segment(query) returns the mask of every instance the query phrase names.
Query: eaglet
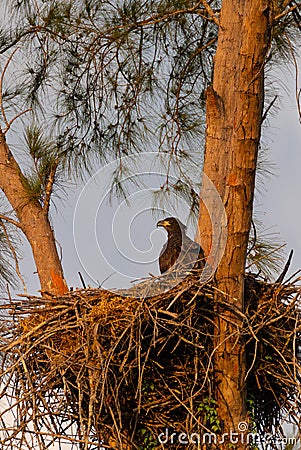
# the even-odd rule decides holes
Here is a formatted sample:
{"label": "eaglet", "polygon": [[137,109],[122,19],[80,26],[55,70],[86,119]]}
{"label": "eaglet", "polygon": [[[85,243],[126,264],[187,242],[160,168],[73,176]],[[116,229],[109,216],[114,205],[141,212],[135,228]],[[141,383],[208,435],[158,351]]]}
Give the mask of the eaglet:
{"label": "eaglet", "polygon": [[178,219],[173,217],[169,217],[158,222],[156,227],[162,227],[168,232],[168,238],[161,251],[159,258],[159,265],[161,274],[170,270],[181,273],[181,274],[190,272],[197,269],[203,269],[205,264],[204,253],[201,247],[196,242],[191,240],[186,234],[186,226]]}

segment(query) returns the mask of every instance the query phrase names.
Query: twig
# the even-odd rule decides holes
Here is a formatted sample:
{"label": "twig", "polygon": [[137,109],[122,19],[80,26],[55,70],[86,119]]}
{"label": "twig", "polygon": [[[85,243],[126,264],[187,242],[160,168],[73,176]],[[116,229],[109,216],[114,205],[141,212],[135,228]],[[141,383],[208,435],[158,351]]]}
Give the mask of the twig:
{"label": "twig", "polygon": [[22,226],[21,223],[5,215],[1,214],[0,213],[0,218],[1,222],[3,220],[7,222],[12,224],[22,230]]}
{"label": "twig", "polygon": [[55,180],[55,176],[59,161],[57,158],[51,166],[49,175],[47,180],[45,192],[45,197],[44,201],[43,210],[48,217],[49,211],[51,195],[53,190],[53,185]]}
{"label": "twig", "polygon": [[212,9],[209,4],[206,0],[203,0],[201,1],[208,14],[212,19],[217,26],[219,26],[219,21],[215,15]]}
{"label": "twig", "polygon": [[79,277],[82,283],[84,289],[86,289],[86,285],[82,275],[81,272],[78,272]]}
{"label": "twig", "polygon": [[257,359],[257,353],[258,343],[258,339],[256,338],[255,342],[255,346],[253,358],[252,362],[245,376],[244,381],[245,382],[246,382],[249,376],[249,375],[252,371],[255,363]]}
{"label": "twig", "polygon": [[7,60],[1,75],[0,80],[0,108],[2,116],[6,126],[4,130],[2,132],[4,136],[9,130],[14,121],[18,119],[19,117],[32,110],[32,108],[29,108],[23,111],[22,111],[15,116],[9,121],[8,120],[5,111],[3,103],[3,84],[5,75],[9,65],[11,62],[13,57],[19,48],[17,47],[12,53]]}
{"label": "twig", "polygon": [[285,16],[296,9],[300,6],[301,6],[301,3],[299,3],[291,7],[287,10],[282,12],[282,13],[279,14],[274,17],[274,21],[279,21],[279,19]]}
{"label": "twig", "polygon": [[257,232],[254,220],[253,219],[251,220],[251,224],[253,231],[254,235],[253,237],[253,241],[251,247],[248,251],[247,254],[250,255],[253,250],[256,246],[257,240]]}
{"label": "twig", "polygon": [[284,32],[284,34],[288,42],[291,53],[293,60],[295,68],[295,96],[296,100],[300,124],[301,122],[301,108],[300,99],[301,89],[299,89],[298,80],[299,72],[298,65],[294,50],[290,40],[287,34],[287,33]]}
{"label": "twig", "polygon": [[261,120],[261,124],[265,121],[270,110],[273,106],[275,102],[278,98],[278,95],[276,95],[272,101],[271,101],[263,115]]}
{"label": "twig", "polygon": [[284,278],[288,271],[290,266],[293,254],[293,252],[295,251],[291,250],[289,256],[289,257],[282,272],[275,282],[281,284],[284,279]]}
{"label": "twig", "polygon": [[0,107],[3,118],[7,128],[9,125],[9,123],[7,119],[3,104],[3,83],[6,71],[13,57],[17,51],[18,49],[18,47],[17,47],[8,58],[5,65],[0,78]]}
{"label": "twig", "polygon": [[9,247],[13,256],[15,262],[15,266],[16,272],[23,286],[24,292],[26,295],[27,291],[26,285],[21,273],[17,255],[16,251],[10,239],[8,234],[7,229],[1,218],[0,219],[0,224],[2,228]]}
{"label": "twig", "polygon": [[29,108],[27,109],[23,111],[22,111],[12,118],[8,124],[7,125],[4,131],[3,130],[3,134],[6,134],[9,130],[11,126],[15,121],[16,120],[20,117],[28,112],[32,111],[32,108]]}

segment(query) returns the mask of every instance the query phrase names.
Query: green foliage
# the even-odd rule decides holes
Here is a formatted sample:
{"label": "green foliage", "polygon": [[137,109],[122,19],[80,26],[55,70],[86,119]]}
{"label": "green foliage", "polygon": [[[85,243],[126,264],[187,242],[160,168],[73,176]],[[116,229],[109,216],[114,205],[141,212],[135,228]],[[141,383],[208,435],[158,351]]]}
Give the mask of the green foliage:
{"label": "green foliage", "polygon": [[284,244],[281,240],[278,233],[268,229],[265,229],[261,221],[254,219],[251,230],[249,242],[249,247],[247,257],[247,269],[252,272],[258,272],[260,276],[270,281],[281,273],[284,265]]}
{"label": "green foliage", "polygon": [[141,443],[142,444],[138,447],[139,449],[140,450],[153,450],[157,448],[157,440],[155,439],[147,428],[142,428],[139,432]]}
{"label": "green foliage", "polygon": [[[279,0],[281,1],[271,2],[272,12],[274,17],[279,17],[276,25],[271,29],[272,37],[272,46],[271,57],[272,63],[282,63],[286,64],[292,60],[292,52],[297,52],[299,47],[300,32],[301,28],[300,25],[301,21],[300,10],[300,4],[298,5],[296,1]],[[287,9],[292,8],[291,13],[287,14],[282,14]]]}
{"label": "green foliage", "polygon": [[155,387],[154,383],[149,381],[150,380],[144,380],[144,382],[142,386],[142,394],[146,396],[150,393],[154,391]]}
{"label": "green foliage", "polygon": [[[81,1],[52,0],[48,1],[8,0],[8,5],[12,15],[5,21],[11,26],[0,31],[0,53],[7,57],[9,51],[18,46],[19,76],[14,76],[16,100],[24,99],[32,104],[36,113],[39,109],[47,114],[47,121],[53,124],[58,147],[76,166],[88,166],[92,154],[101,160],[139,151],[159,148],[172,153],[182,150],[200,149],[205,128],[204,107],[204,91],[211,81],[213,60],[217,39],[217,26],[210,18],[202,3],[190,0],[112,1],[89,0]],[[279,62],[279,51],[286,60],[291,54],[292,46],[299,32],[298,9],[283,15],[294,2],[277,1],[270,3],[271,15],[276,18],[271,31],[273,38],[269,59],[276,57]],[[209,5],[218,18],[221,5],[220,0],[212,0]]]}
{"label": "green foliage", "polygon": [[218,418],[217,407],[216,402],[214,399],[205,397],[202,403],[200,403],[197,410],[204,413],[204,418],[205,422],[204,425],[212,431],[212,432],[217,433],[221,430],[221,426],[220,421]]}
{"label": "green foliage", "polygon": [[39,201],[42,200],[44,191],[43,187],[39,178],[36,173],[31,172],[33,173],[27,174],[26,179],[25,187],[31,198],[34,198]]}
{"label": "green foliage", "polygon": [[[139,1],[100,2],[95,0],[80,2],[51,1],[43,2],[15,1],[11,0],[10,5],[17,23],[11,30],[11,46],[17,40],[26,62],[18,78],[26,101],[50,114],[57,133],[58,144],[72,161],[88,160],[92,152],[102,159],[108,155],[115,157],[137,151],[161,148],[170,151],[200,147],[200,138],[204,131],[204,111],[202,97],[207,84],[211,80],[212,60],[216,43],[216,25],[205,18],[207,14],[202,5],[186,0],[171,1],[165,0],[145,2]],[[51,94],[56,101],[46,105],[44,100]],[[7,40],[2,47],[3,52],[7,47]]]}
{"label": "green foliage", "polygon": [[[248,420],[249,424],[248,432],[251,433],[255,433],[257,432],[256,419],[256,401],[255,396],[251,393],[249,391],[247,401],[247,407],[249,422]],[[254,450],[258,450],[258,446],[254,443],[251,444],[251,449]]]}
{"label": "green foliage", "polygon": [[34,123],[25,129],[24,139],[28,152],[32,159],[33,166],[26,175],[26,187],[31,196],[42,202],[46,194],[47,185],[52,176],[53,182],[51,188],[52,192],[54,180],[58,175],[57,167],[58,165],[59,157],[56,145],[51,139],[46,136],[45,135],[43,128]]}

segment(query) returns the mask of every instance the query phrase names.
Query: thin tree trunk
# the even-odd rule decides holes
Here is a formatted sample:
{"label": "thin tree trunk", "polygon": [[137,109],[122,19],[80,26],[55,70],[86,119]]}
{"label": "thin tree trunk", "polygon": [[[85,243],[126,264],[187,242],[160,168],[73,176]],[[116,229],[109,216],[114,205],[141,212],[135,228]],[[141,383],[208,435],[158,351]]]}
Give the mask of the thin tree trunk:
{"label": "thin tree trunk", "polygon": [[[246,421],[246,390],[245,379],[246,371],[244,343],[240,331],[242,323],[240,312],[244,312],[244,275],[247,247],[251,223],[257,156],[260,137],[264,94],[264,65],[269,45],[269,19],[270,13],[267,0],[223,0],[221,12],[219,34],[214,66],[213,84],[207,91],[207,129],[204,171],[214,184],[220,195],[226,211],[228,224],[228,238],[224,254],[216,272],[217,293],[215,301],[217,314],[215,332],[215,342],[216,350],[214,358],[215,370],[216,399],[223,432],[238,431],[238,423]],[[210,252],[212,237],[212,225],[204,204],[201,202],[199,224],[201,244],[208,256]],[[237,448],[247,448],[245,444],[238,444]],[[229,442],[219,448],[227,448]],[[227,302],[230,306],[223,306],[223,302]]]}
{"label": "thin tree trunk", "polygon": [[58,254],[55,242],[54,234],[49,221],[47,210],[43,209],[37,199],[31,196],[26,188],[26,179],[11,152],[5,140],[5,136],[0,131],[0,186],[14,210],[18,220],[18,226],[23,231],[31,246],[39,278],[40,282],[41,290],[47,292],[57,295],[65,293],[68,289],[65,281],[61,264]]}

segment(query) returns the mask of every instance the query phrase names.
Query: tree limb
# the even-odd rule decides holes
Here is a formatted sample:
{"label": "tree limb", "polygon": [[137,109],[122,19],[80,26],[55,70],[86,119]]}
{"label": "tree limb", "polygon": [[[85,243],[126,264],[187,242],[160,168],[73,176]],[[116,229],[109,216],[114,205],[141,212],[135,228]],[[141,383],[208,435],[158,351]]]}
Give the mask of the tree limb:
{"label": "tree limb", "polygon": [[217,26],[219,26],[219,21],[215,15],[212,9],[206,0],[201,0],[202,3],[208,14]]}
{"label": "tree limb", "polygon": [[288,10],[284,11],[276,16],[274,17],[274,21],[279,21],[279,19],[285,16],[291,12],[295,10],[299,7],[301,6],[301,3],[298,3],[294,5],[289,8]]}
{"label": "tree limb", "polygon": [[0,108],[3,119],[6,126],[3,132],[4,135],[8,132],[11,126],[14,122],[17,119],[22,115],[32,110],[32,108],[29,108],[23,111],[22,111],[15,116],[9,121],[8,120],[5,111],[3,103],[3,84],[5,75],[9,65],[18,49],[18,47],[17,47],[8,58],[2,72],[0,79]]}
{"label": "tree limb", "polygon": [[27,109],[23,111],[22,111],[12,118],[8,124],[7,122],[7,125],[5,129],[4,131],[3,129],[3,133],[6,134],[9,130],[11,126],[14,122],[16,120],[21,116],[26,113],[32,111],[32,108],[29,108]]}
{"label": "tree limb", "polygon": [[0,222],[4,220],[5,221],[12,224],[22,230],[22,226],[21,223],[5,215],[1,214],[0,215]]}
{"label": "tree limb", "polygon": [[3,83],[6,72],[9,65],[12,59],[16,52],[17,52],[18,48],[16,48],[8,58],[3,69],[0,80],[0,107],[3,119],[5,123],[6,127],[9,127],[9,123],[7,118],[6,115],[3,104]]}
{"label": "tree limb", "polygon": [[[21,225],[20,226],[31,246],[41,286],[41,291],[50,293],[56,295],[64,294],[68,289],[63,273],[62,265],[58,255],[53,231],[50,224],[48,216],[44,212],[41,205],[37,199],[31,195],[27,188],[27,179],[21,169],[10,150],[6,142],[4,135],[0,128],[0,187],[11,205]],[[14,225],[19,225],[17,221]]]}
{"label": "tree limb", "polygon": [[58,165],[58,160],[57,158],[53,164],[52,164],[49,175],[47,181],[44,201],[43,210],[47,216],[48,216],[50,204],[50,200],[53,188],[53,186],[55,179],[55,175]]}

